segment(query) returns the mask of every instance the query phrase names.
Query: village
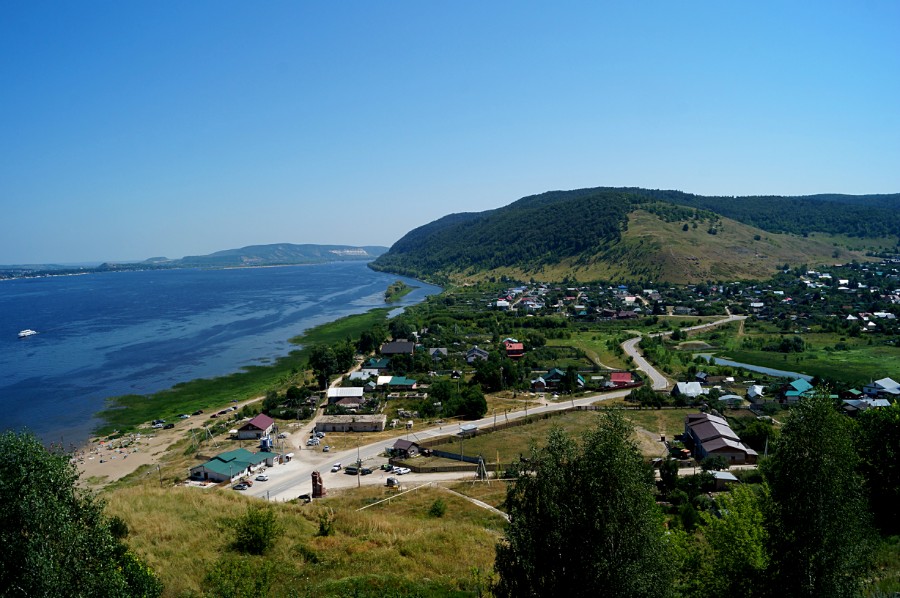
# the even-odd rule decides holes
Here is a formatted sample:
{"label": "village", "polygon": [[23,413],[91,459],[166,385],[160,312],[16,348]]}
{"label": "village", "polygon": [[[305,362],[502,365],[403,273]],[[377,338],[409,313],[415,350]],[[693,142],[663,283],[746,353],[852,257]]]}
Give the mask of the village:
{"label": "village", "polygon": [[[900,299],[897,262],[835,266],[827,272],[787,269],[768,283],[682,286],[662,285],[652,289],[619,286],[518,285],[494,292],[480,287],[459,291],[414,314],[394,320],[374,352],[357,354],[351,369],[328,376],[327,390],[308,388],[271,397],[262,412],[258,403],[215,412],[193,435],[218,436],[225,450],[213,454],[211,444],[198,441],[198,462],[190,468],[186,481],[204,487],[229,485],[253,495],[283,500],[324,494],[323,473],[349,472],[354,476],[324,477],[330,487],[373,482],[401,487],[398,475],[426,481],[428,475],[500,476],[515,458],[488,443],[480,455],[466,450],[459,439],[485,438],[537,418],[603,407],[633,411],[678,410],[681,426],[640,430],[657,441],[644,443],[646,460],[676,459],[683,468],[753,466],[767,447],[755,424],[743,438],[750,421],[777,428],[780,413],[823,387],[848,417],[894,403],[900,395],[895,368],[859,384],[747,364],[730,365],[708,353],[724,335],[741,332],[744,344],[758,342],[745,333],[752,326],[766,326],[781,339],[774,353],[818,329],[895,347],[900,330],[895,316]],[[277,484],[256,472],[287,465]],[[636,348],[625,346],[636,337],[642,341]],[[782,354],[793,356],[796,346]]]}

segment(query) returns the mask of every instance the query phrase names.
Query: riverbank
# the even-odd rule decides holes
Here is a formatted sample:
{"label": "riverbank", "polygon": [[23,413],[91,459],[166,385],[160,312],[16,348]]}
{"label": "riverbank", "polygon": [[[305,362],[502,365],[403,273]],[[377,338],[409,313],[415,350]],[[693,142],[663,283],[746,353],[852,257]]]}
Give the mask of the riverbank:
{"label": "riverbank", "polygon": [[137,427],[154,419],[177,421],[177,416],[182,413],[192,413],[201,409],[207,411],[231,404],[233,400],[242,401],[262,396],[270,389],[288,386],[303,372],[310,347],[319,344],[329,344],[348,337],[356,337],[376,324],[386,321],[390,310],[386,308],[376,308],[366,312],[349,316],[311,328],[302,334],[290,339],[290,343],[301,347],[278,359],[271,365],[251,366],[229,375],[208,379],[199,379],[175,385],[170,389],[148,395],[125,395],[109,399],[106,408],[96,415],[104,422],[95,430],[95,436],[122,435],[136,431]]}
{"label": "riverbank", "polygon": [[385,293],[385,303],[393,303],[398,301],[413,291],[415,287],[408,285],[402,281],[398,280],[389,286]]}

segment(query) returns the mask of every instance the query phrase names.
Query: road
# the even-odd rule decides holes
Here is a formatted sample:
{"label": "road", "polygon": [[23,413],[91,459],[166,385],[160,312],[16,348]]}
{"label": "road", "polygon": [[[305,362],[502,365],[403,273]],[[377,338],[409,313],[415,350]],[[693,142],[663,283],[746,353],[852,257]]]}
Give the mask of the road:
{"label": "road", "polygon": [[[385,472],[377,471],[370,475],[357,477],[346,475],[342,472],[331,473],[332,464],[339,462],[343,465],[355,463],[359,457],[364,466],[375,469],[387,460],[384,456],[385,451],[399,438],[407,438],[407,433],[396,437],[367,444],[355,449],[325,453],[316,447],[309,449],[305,448],[294,451],[294,457],[291,462],[268,469],[269,481],[256,483],[246,491],[247,495],[275,501],[287,501],[312,491],[311,473],[318,470],[323,476],[326,491],[330,488],[339,488],[359,485],[384,485],[386,476]],[[631,390],[623,390],[599,394],[504,414],[502,421],[518,419],[529,415],[562,410],[575,406],[588,405],[601,401],[625,397]],[[455,434],[460,426],[454,423],[410,432],[408,438],[420,442],[428,439]],[[402,483],[422,482],[465,478],[471,475],[452,472],[439,474],[407,474],[399,478]],[[494,424],[494,415],[466,423],[480,427]]]}
{"label": "road", "polygon": [[[670,381],[647,361],[640,352],[637,346],[643,336],[637,336],[626,341],[621,345],[626,354],[633,358],[636,367],[647,375],[651,379],[653,391],[662,391],[671,387]],[[722,319],[707,323],[683,328],[684,332],[702,330],[711,328],[732,322],[745,320],[747,316],[741,316],[733,315],[729,313],[727,317]],[[649,334],[650,337],[668,336],[671,335],[671,331]]]}
{"label": "road", "polygon": [[[455,434],[459,430],[456,423],[400,434],[396,437],[367,444],[355,449],[324,453],[317,447],[297,449],[291,462],[267,470],[270,479],[266,482],[258,482],[245,492],[250,496],[278,501],[290,500],[312,491],[311,475],[314,470],[322,474],[326,490],[358,485],[381,485],[385,483],[386,473],[375,470],[386,461],[385,452],[397,439],[406,437],[419,442],[437,437]],[[593,395],[503,414],[503,421],[518,419],[529,415],[562,410],[576,406],[588,405],[601,401],[626,397],[631,389]],[[642,356],[636,345],[642,337],[638,336],[627,341],[622,345],[628,355],[632,356],[638,368],[651,378],[654,390],[668,389],[669,381]],[[438,474],[406,474],[399,479],[404,484],[418,482],[457,479],[468,476],[453,472]],[[346,475],[342,472],[330,473],[333,463],[352,464],[358,460],[375,472],[370,475],[358,477]],[[683,328],[687,331],[706,329],[747,317],[730,315],[726,318],[705,324]],[[300,433],[293,432],[291,440],[301,444],[314,426],[312,422],[303,426]],[[475,421],[465,423],[481,427],[493,424],[496,416],[492,415]],[[656,336],[672,334],[665,332],[651,335]]]}

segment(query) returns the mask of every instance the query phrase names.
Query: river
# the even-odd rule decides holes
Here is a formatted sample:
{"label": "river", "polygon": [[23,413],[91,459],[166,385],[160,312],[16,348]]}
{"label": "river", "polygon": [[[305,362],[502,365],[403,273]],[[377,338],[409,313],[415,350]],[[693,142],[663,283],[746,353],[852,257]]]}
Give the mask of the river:
{"label": "river", "polygon": [[[104,407],[105,398],[125,394],[149,394],[195,378],[223,376],[248,366],[266,364],[296,348],[287,340],[314,326],[384,305],[384,290],[399,278],[416,289],[392,305],[399,308],[417,303],[441,289],[405,277],[370,270],[363,261],[311,265],[213,270],[188,269],[105,273],[0,281],[0,429],[29,429],[46,441],[63,440],[66,445],[83,441],[98,422],[93,415]],[[38,331],[37,335],[20,340],[16,334],[27,327]]]}

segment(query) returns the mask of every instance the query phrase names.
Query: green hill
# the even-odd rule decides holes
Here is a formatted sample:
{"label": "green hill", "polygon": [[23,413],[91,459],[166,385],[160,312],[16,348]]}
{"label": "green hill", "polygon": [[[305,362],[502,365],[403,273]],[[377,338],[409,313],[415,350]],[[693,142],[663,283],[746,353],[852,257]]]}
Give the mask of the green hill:
{"label": "green hill", "polygon": [[545,280],[560,280],[564,278],[688,282],[727,279],[750,279],[771,276],[782,264],[814,264],[864,258],[864,249],[895,248],[900,230],[900,195],[725,198],[712,198],[671,191],[598,188],[551,192],[523,198],[507,206],[486,212],[450,215],[411,231],[371,264],[373,268],[419,277],[465,279],[504,275]]}

